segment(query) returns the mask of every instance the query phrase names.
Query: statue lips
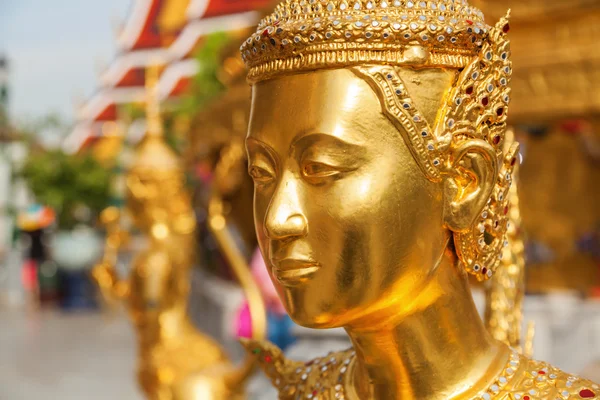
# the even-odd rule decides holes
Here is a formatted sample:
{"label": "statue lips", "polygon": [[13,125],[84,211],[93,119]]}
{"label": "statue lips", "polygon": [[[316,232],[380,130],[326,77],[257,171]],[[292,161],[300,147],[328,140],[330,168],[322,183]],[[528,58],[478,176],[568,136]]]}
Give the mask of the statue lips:
{"label": "statue lips", "polygon": [[313,260],[305,259],[300,259],[286,258],[284,259],[271,259],[271,263],[273,266],[272,272],[273,274],[281,284],[288,286],[293,286],[305,282],[320,269],[320,265]]}

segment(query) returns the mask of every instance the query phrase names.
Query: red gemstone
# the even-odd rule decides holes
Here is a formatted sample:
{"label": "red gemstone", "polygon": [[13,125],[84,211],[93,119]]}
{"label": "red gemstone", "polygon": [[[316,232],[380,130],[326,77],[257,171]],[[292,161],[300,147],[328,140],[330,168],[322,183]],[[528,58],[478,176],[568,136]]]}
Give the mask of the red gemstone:
{"label": "red gemstone", "polygon": [[514,166],[516,163],[516,157],[513,157],[511,161],[511,166]]}
{"label": "red gemstone", "polygon": [[[510,207],[506,206],[505,205],[504,212],[505,215],[508,214],[509,208]],[[541,373],[544,371],[539,372],[542,374],[543,374],[545,373]]]}
{"label": "red gemstone", "polygon": [[508,33],[510,30],[510,26],[508,23],[504,25],[503,30],[504,33]]}
{"label": "red gemstone", "polygon": [[472,94],[474,90],[473,86],[469,86],[466,90],[466,94],[469,95],[471,95]]}
{"label": "red gemstone", "polygon": [[580,397],[585,398],[594,398],[596,395],[592,390],[588,389],[584,389],[579,392]]}
{"label": "red gemstone", "polygon": [[269,36],[269,32],[268,29],[265,29],[262,34],[264,36]]}
{"label": "red gemstone", "polygon": [[541,370],[537,372],[539,373],[537,374],[544,375],[547,373],[545,371]]}
{"label": "red gemstone", "polygon": [[489,99],[487,96],[483,98],[482,101],[483,106],[487,106],[489,103]]}
{"label": "red gemstone", "polygon": [[268,355],[266,356],[265,356],[264,360],[268,363],[272,362],[272,357]]}
{"label": "red gemstone", "polygon": [[466,21],[469,25],[473,25],[473,21],[469,20],[466,20]]}
{"label": "red gemstone", "polygon": [[530,397],[526,395],[526,396],[523,397],[523,400],[530,400]]}
{"label": "red gemstone", "polygon": [[314,362],[314,360],[309,360],[311,361],[307,361],[305,364],[305,366],[311,366]]}
{"label": "red gemstone", "polygon": [[501,139],[499,135],[496,135],[493,139],[493,143],[496,145],[498,145],[500,141],[500,139]]}
{"label": "red gemstone", "polygon": [[315,396],[319,393],[318,392],[317,390],[313,390],[312,395]]}
{"label": "red gemstone", "polygon": [[484,275],[487,274],[487,268],[483,268],[482,271],[482,272]]}
{"label": "red gemstone", "polygon": [[504,108],[500,108],[498,109],[497,110],[497,114],[498,116],[502,116],[504,113]]}

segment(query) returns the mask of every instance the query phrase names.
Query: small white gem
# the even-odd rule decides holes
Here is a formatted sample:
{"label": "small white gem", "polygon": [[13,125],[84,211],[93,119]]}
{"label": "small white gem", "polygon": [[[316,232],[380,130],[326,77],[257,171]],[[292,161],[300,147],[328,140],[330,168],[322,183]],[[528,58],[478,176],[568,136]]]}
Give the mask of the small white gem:
{"label": "small white gem", "polygon": [[342,367],[340,370],[340,374],[341,372],[342,374],[346,372],[347,370],[347,368],[346,367]]}
{"label": "small white gem", "polygon": [[446,18],[442,15],[438,16],[438,18],[439,21],[444,21],[445,19]]}
{"label": "small white gem", "polygon": [[522,396],[520,394],[516,394],[515,397],[515,399],[520,400]]}
{"label": "small white gem", "polygon": [[487,277],[489,277],[487,278],[492,277],[493,273],[493,272],[492,270],[488,270],[487,273]]}
{"label": "small white gem", "polygon": [[388,5],[387,2],[383,1],[382,3],[381,1],[380,7],[383,8],[387,8]]}
{"label": "small white gem", "polygon": [[419,19],[422,21],[426,21],[427,17],[426,19],[426,16],[422,15],[418,17],[420,18]]}
{"label": "small white gem", "polygon": [[507,368],[506,372],[508,375],[512,375],[514,372],[515,371],[511,368]]}
{"label": "small white gem", "polygon": [[538,392],[537,391],[533,389],[532,388],[529,392],[529,394],[534,395]]}
{"label": "small white gem", "polygon": [[408,1],[406,5],[407,8],[412,8],[414,7],[414,3],[412,1]]}
{"label": "small white gem", "polygon": [[551,374],[549,375],[550,379],[556,379],[557,377],[557,375],[553,374]]}
{"label": "small white gem", "polygon": [[444,11],[446,10],[446,6],[443,4],[442,3],[439,7],[440,10]]}
{"label": "small white gem", "polygon": [[302,370],[303,369],[300,368],[296,369],[296,374],[299,374]]}
{"label": "small white gem", "polygon": [[336,26],[340,24],[342,22],[339,20],[335,20],[333,23],[334,26]]}
{"label": "small white gem", "polygon": [[393,4],[395,7],[400,7],[401,5],[400,1],[399,0],[395,0]]}
{"label": "small white gem", "polygon": [[375,20],[372,21],[372,26],[375,27],[379,26],[379,22]]}
{"label": "small white gem", "polygon": [[443,35],[439,35],[441,36],[438,36],[438,41],[442,42],[443,40],[444,42],[445,38]]}
{"label": "small white gem", "polygon": [[369,1],[366,6],[369,10],[373,8],[373,3],[370,1]]}
{"label": "small white gem", "polygon": [[362,9],[361,8],[361,6],[359,2],[357,2],[355,3],[353,8],[356,10]]}
{"label": "small white gem", "polygon": [[363,22],[359,21],[358,21],[354,24],[358,27],[362,27],[364,25]]}
{"label": "small white gem", "polygon": [[301,377],[302,380],[306,380],[308,376],[307,374],[303,374]]}
{"label": "small white gem", "polygon": [[486,393],[483,393],[482,395],[482,399],[486,400],[490,400],[491,398],[490,394]]}
{"label": "small white gem", "polygon": [[565,390],[563,392],[562,390],[562,395],[565,397],[569,396],[569,391]]}
{"label": "small white gem", "polygon": [[410,28],[413,30],[415,30],[419,27],[418,26],[417,24],[413,22],[413,23],[410,24]]}
{"label": "small white gem", "polygon": [[429,151],[431,151],[435,150],[435,147],[431,142],[427,147]]}
{"label": "small white gem", "polygon": [[327,366],[323,366],[321,369],[321,372],[323,372],[327,371],[328,367]]}
{"label": "small white gem", "polygon": [[346,3],[342,3],[342,5],[341,3],[339,7],[340,9],[341,10],[345,10],[347,9],[347,5]]}
{"label": "small white gem", "polygon": [[[489,388],[494,392],[498,392],[499,390],[499,389],[498,385],[494,384]],[[491,275],[490,272],[492,271],[488,271],[488,274]]]}
{"label": "small white gem", "polygon": [[399,30],[401,26],[399,23],[395,23],[391,26],[394,28],[392,29]]}
{"label": "small white gem", "polygon": [[571,387],[573,384],[573,382],[571,381],[567,381],[566,384],[567,387]]}
{"label": "small white gem", "polygon": [[489,93],[493,92],[494,88],[494,85],[493,84],[489,84],[487,88]]}
{"label": "small white gem", "polygon": [[433,31],[437,30],[437,26],[435,24],[431,24],[430,27],[431,30]]}
{"label": "small white gem", "polygon": [[430,38],[426,35],[423,35],[422,38],[423,41],[426,41]]}
{"label": "small white gem", "polygon": [[328,2],[327,9],[329,11],[333,11],[334,7],[334,4],[330,2],[329,4]]}
{"label": "small white gem", "polygon": [[421,8],[426,8],[427,5],[425,1],[421,1],[419,5],[420,5]]}
{"label": "small white gem", "polygon": [[502,375],[499,379],[499,382],[503,384],[506,383],[507,383],[507,378],[503,376]]}

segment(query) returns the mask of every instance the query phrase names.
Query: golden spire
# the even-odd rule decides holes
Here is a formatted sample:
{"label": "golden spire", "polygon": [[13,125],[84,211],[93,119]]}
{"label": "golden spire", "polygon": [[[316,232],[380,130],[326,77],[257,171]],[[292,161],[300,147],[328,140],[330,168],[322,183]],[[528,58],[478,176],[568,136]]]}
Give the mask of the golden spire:
{"label": "golden spire", "polygon": [[145,78],[146,102],[147,136],[154,136],[163,137],[163,129],[162,120],[160,112],[160,103],[158,85],[160,74],[160,67],[157,65],[152,65],[147,68]]}

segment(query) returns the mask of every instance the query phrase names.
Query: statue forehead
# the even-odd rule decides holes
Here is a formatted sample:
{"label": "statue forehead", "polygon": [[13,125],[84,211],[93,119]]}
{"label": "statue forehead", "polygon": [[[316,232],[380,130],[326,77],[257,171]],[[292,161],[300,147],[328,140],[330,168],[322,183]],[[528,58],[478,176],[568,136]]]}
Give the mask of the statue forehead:
{"label": "statue forehead", "polygon": [[[249,134],[259,139],[270,130],[295,130],[294,134],[315,130],[331,134],[341,133],[341,128],[352,126],[371,131],[378,129],[393,129],[381,112],[381,102],[376,93],[363,78],[354,73],[352,68],[318,70],[305,73],[282,75],[253,85],[252,113]],[[445,92],[451,87],[456,72],[452,70],[434,69],[417,69],[398,67],[396,69],[413,95],[413,100],[424,116],[432,123],[442,103]]]}

